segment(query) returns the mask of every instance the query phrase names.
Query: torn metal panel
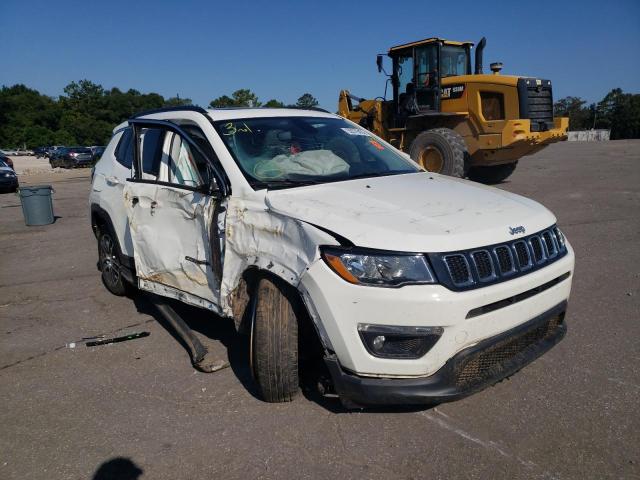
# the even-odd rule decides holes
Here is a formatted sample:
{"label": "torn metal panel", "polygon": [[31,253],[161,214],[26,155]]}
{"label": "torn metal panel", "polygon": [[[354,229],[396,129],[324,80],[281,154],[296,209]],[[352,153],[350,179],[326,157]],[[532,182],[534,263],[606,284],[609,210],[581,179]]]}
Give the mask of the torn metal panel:
{"label": "torn metal panel", "polygon": [[301,276],[309,265],[318,258],[319,253],[318,248],[319,244],[336,245],[336,240],[328,234],[308,224],[294,218],[275,212],[267,207],[264,199],[251,201],[232,197],[228,202],[225,229],[225,248],[223,275],[220,292],[221,308],[226,315],[233,316],[233,294],[240,282],[243,273],[251,266],[270,271],[293,286],[297,286]]}
{"label": "torn metal panel", "polygon": [[139,279],[138,283],[138,287],[143,290],[162,296],[175,299],[187,304],[206,309],[218,314],[222,314],[218,304],[205,299],[177,289],[172,287],[155,282]]}
{"label": "torn metal panel", "polygon": [[212,268],[213,262],[211,242],[209,241],[210,225],[213,216],[215,199],[207,195],[178,188],[142,183],[128,183],[124,189],[124,199],[128,214],[130,230],[134,244],[134,256],[140,288],[176,298],[176,294],[161,293],[165,286],[201,300],[187,302],[218,311],[219,282]]}

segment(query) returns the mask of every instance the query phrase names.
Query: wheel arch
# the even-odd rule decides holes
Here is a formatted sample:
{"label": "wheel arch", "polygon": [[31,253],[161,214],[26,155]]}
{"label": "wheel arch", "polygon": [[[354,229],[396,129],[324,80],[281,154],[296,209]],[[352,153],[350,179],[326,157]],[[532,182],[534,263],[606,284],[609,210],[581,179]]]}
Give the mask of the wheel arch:
{"label": "wheel arch", "polygon": [[95,237],[98,239],[98,233],[101,227],[106,227],[110,232],[116,241],[117,251],[120,263],[133,272],[135,272],[135,268],[134,259],[123,253],[121,241],[118,237],[109,213],[97,204],[92,203],[90,208],[91,220],[91,227]]}
{"label": "wheel arch", "polygon": [[313,355],[321,354],[325,350],[333,350],[320,320],[310,307],[304,293],[285,278],[272,271],[252,265],[244,270],[237,288],[234,292],[232,299],[233,318],[237,331],[241,333],[249,333],[255,313],[255,302],[257,298],[255,290],[260,279],[266,278],[272,281],[281,288],[292,303],[299,325],[299,330],[302,341],[311,346],[309,350]]}

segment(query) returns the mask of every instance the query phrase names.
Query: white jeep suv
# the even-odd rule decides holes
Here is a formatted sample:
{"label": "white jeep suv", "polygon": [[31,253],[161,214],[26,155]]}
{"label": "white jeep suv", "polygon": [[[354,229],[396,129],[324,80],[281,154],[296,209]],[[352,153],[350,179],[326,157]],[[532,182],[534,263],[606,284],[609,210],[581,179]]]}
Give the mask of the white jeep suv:
{"label": "white jeep suv", "polygon": [[234,319],[238,329],[251,334],[250,362],[262,397],[268,401],[289,401],[299,389],[298,357],[311,351],[306,330],[318,341],[336,393],[346,403],[359,405],[414,404],[449,401],[469,395],[512,374],[551,348],[566,334],[564,319],[574,266],[574,254],[550,211],[530,199],[479,184],[423,171],[404,154],[360,126],[325,111],[290,109],[202,109],[195,106],[143,113],[118,126],[94,172],[90,197],[92,225],[98,241],[101,273],[107,289],[118,295],[133,287],[185,302]]}

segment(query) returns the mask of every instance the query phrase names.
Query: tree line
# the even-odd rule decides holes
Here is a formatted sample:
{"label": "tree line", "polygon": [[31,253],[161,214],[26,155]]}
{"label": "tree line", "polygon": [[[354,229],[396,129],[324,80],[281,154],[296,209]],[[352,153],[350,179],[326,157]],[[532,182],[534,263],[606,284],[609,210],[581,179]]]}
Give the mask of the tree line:
{"label": "tree line", "polygon": [[[134,89],[123,91],[117,88],[105,89],[103,86],[87,80],[69,83],[64,89],[64,94],[56,98],[44,95],[37,91],[22,84],[3,86],[0,90],[0,147],[10,148],[21,147],[32,148],[51,145],[105,145],[111,136],[113,127],[138,112],[165,107],[193,105],[192,99],[178,96],[166,98],[156,93],[142,93]],[[210,101],[209,106],[216,108],[227,107],[285,107],[284,102],[272,99],[263,104],[250,89],[239,89],[229,96],[224,95]],[[318,102],[310,93],[304,93],[293,106],[306,108],[318,106]]]}
{"label": "tree line", "polygon": [[[106,89],[102,86],[87,80],[69,83],[64,89],[64,94],[57,98],[46,96],[24,85],[3,86],[0,90],[0,147],[12,148],[25,146],[29,148],[48,145],[104,145],[110,137],[113,127],[138,112],[158,108],[193,104],[191,99],[178,96],[166,98],[156,93],[142,93],[134,89],[123,91],[117,88]],[[612,90],[599,102],[588,105],[586,101],[578,97],[569,96],[554,102],[555,116],[568,116],[570,120],[570,130],[582,130],[594,128],[611,129],[611,139],[640,138],[640,94],[628,94],[617,88]],[[228,95],[222,95],[210,101],[209,106],[214,108],[235,107],[280,107],[291,106],[307,108],[318,106],[318,101],[309,93],[302,94],[293,106],[275,99],[270,99],[263,103],[254,92],[248,89],[239,89]]]}
{"label": "tree line", "polygon": [[611,130],[611,139],[640,138],[640,94],[625,93],[619,88],[613,89],[599,102],[588,105],[586,101],[579,97],[568,96],[557,101],[554,105],[554,116],[569,116],[569,130],[607,129]]}

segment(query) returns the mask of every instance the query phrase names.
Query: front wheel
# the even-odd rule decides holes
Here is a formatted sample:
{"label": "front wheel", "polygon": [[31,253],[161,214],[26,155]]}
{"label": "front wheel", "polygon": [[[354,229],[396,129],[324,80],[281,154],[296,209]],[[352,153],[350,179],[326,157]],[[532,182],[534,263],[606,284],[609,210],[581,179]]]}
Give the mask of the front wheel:
{"label": "front wheel", "polygon": [[409,150],[409,154],[412,159],[428,171],[461,178],[465,176],[465,165],[468,155],[466,145],[464,139],[456,132],[447,128],[437,128],[420,133],[412,142]]}
{"label": "front wheel", "polygon": [[284,402],[291,401],[299,391],[298,363],[298,324],[293,304],[295,300],[290,288],[279,281],[268,278],[263,278],[258,281],[256,292],[257,296],[255,313],[251,333],[251,367],[262,398],[268,402]]}
{"label": "front wheel", "polygon": [[469,172],[469,179],[486,184],[496,184],[502,182],[507,178],[516,170],[517,162],[491,166],[484,166],[472,167]]}

